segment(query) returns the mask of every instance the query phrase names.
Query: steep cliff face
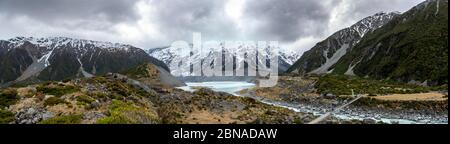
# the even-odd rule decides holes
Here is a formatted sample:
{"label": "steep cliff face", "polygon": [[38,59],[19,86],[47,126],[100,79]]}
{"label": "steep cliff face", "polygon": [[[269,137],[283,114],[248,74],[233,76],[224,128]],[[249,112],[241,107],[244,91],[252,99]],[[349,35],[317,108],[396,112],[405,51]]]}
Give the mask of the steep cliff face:
{"label": "steep cliff face", "polygon": [[356,45],[366,34],[371,32],[379,28],[389,22],[389,21],[400,14],[396,13],[378,13],[374,15],[367,17],[348,28],[346,28],[335,33],[322,42],[320,42],[310,50],[304,53],[301,57],[293,66],[288,69],[287,73],[298,73],[302,74],[311,73],[315,73],[319,74],[332,72],[331,68],[336,62]]}
{"label": "steep cliff face", "polygon": [[19,37],[0,41],[0,83],[17,82],[28,80],[40,81],[41,80],[60,80],[78,77],[90,77],[97,74],[104,74],[110,72],[119,72],[128,69],[145,62],[151,62],[168,71],[168,67],[160,61],[152,57],[147,55],[145,51],[130,45],[118,44],[113,43],[74,39],[61,37],[39,38],[31,38]]}
{"label": "steep cliff face", "polygon": [[444,84],[448,83],[448,0],[427,0],[401,15],[395,18],[389,23],[364,37],[355,47],[338,61],[333,67],[335,73],[342,74],[350,72],[360,76],[368,76],[379,79],[392,79],[405,82],[420,83],[431,85]]}

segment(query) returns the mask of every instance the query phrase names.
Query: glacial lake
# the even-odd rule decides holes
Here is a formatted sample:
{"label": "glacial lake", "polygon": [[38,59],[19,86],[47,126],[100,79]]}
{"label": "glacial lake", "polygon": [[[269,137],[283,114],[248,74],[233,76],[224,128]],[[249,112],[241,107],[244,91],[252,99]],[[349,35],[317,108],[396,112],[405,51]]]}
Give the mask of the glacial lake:
{"label": "glacial lake", "polygon": [[243,81],[215,81],[213,82],[187,82],[186,85],[188,86],[178,87],[178,88],[183,90],[192,92],[195,91],[195,88],[202,87],[210,88],[211,89],[215,91],[222,92],[224,92],[235,95],[235,96],[239,96],[238,92],[242,90],[252,88],[256,86],[255,84]]}

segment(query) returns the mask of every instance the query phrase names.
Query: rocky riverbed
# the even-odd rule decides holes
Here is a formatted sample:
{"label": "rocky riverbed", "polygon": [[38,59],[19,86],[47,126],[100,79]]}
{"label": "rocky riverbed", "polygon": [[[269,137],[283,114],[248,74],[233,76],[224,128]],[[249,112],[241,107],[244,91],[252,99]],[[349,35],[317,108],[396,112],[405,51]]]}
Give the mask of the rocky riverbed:
{"label": "rocky riverbed", "polygon": [[[429,114],[412,110],[406,111],[402,110],[398,111],[391,111],[383,109],[373,109],[365,108],[354,106],[349,106],[333,114],[333,117],[342,121],[355,120],[364,121],[364,123],[376,123],[399,124],[448,124],[448,115],[444,114]],[[272,105],[280,107],[284,107],[297,112],[310,113],[314,115],[319,116],[331,111],[335,108],[335,105],[342,105],[346,103],[346,101],[341,101],[337,102],[332,105],[329,105],[317,103],[292,103],[273,100],[263,98],[247,94],[243,95],[243,96],[252,98],[261,102]]]}
{"label": "rocky riverbed", "polygon": [[[334,113],[332,117],[341,120],[355,120],[364,121],[365,123],[418,124],[448,124],[448,100],[413,101],[388,101],[375,99],[369,96],[365,96],[352,104]],[[241,91],[241,96],[249,97],[267,104],[287,108],[297,112],[310,113],[319,116],[331,111],[353,99],[353,96],[339,96],[331,94],[318,94],[314,86],[316,82],[315,80],[305,79],[294,77],[281,77],[276,87],[268,88],[255,88]]]}
{"label": "rocky riverbed", "polygon": [[[203,87],[208,87],[215,91],[220,91],[232,94],[238,96],[250,98],[260,102],[278,107],[286,108],[299,113],[307,113],[314,116],[307,120],[306,122],[312,121],[316,117],[324,114],[343,104],[347,103],[348,100],[336,99],[336,96],[305,96],[303,97],[287,96],[282,97],[278,100],[258,96],[254,91],[245,91],[239,94],[238,90],[243,89],[241,87],[253,88],[252,84],[245,82],[226,82],[226,85],[222,82],[208,82],[206,83],[190,83],[188,86],[179,88],[188,91],[195,91],[194,88]],[[336,113],[324,123],[343,123],[352,121],[356,122],[357,121],[367,124],[382,123],[388,123],[393,124],[397,123],[404,124],[431,123],[448,123],[447,119],[447,115],[445,115],[424,111],[420,112],[413,110],[408,111],[402,110],[396,111],[392,111],[380,108],[365,108],[351,105],[351,106],[345,108]],[[232,86],[236,87],[238,88],[233,88]]]}

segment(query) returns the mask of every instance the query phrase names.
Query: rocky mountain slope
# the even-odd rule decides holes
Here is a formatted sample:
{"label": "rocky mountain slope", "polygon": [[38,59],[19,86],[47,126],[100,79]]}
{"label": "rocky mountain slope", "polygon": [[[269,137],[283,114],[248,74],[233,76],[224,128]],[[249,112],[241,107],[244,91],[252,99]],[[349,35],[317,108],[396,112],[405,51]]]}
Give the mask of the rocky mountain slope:
{"label": "rocky mountain slope", "polygon": [[129,69],[139,64],[146,62],[151,62],[169,72],[168,66],[156,59],[147,55],[144,50],[128,45],[114,43],[58,37],[40,38],[32,38],[18,37],[7,40],[0,40],[0,84],[28,81],[35,81],[58,80],[68,79],[78,77],[92,77],[93,75],[104,74],[111,72],[118,72]]}
{"label": "rocky mountain slope", "polygon": [[407,82],[426,85],[436,85],[447,84],[448,79],[448,0],[428,0],[403,13],[389,18],[392,19],[371,32],[358,36],[356,40],[350,39],[354,43],[343,43],[332,37],[339,36],[343,36],[338,33],[346,31],[341,31],[325,41],[320,43],[310,51],[306,52],[294,66],[290,68],[289,72],[302,74],[309,73],[331,73],[362,76],[368,76],[377,79],[390,79],[403,82]]}
{"label": "rocky mountain slope", "polygon": [[378,79],[392,79],[398,81],[427,85],[440,85],[448,83],[448,0],[427,0],[401,15],[395,18],[386,25],[367,35],[362,39],[360,43],[344,56],[333,66],[334,72],[340,74],[349,73],[353,73],[360,76],[369,76]]}
{"label": "rocky mountain slope", "polygon": [[346,28],[335,33],[323,41],[318,43],[310,50],[304,53],[298,61],[291,67],[289,69],[287,72],[292,72],[304,74],[309,73],[318,73],[316,74],[328,73],[332,71],[331,67],[343,56],[355,46],[366,34],[371,32],[375,30],[389,22],[390,20],[399,15],[400,14],[392,12],[394,13],[378,13],[372,16],[367,17],[348,28]]}

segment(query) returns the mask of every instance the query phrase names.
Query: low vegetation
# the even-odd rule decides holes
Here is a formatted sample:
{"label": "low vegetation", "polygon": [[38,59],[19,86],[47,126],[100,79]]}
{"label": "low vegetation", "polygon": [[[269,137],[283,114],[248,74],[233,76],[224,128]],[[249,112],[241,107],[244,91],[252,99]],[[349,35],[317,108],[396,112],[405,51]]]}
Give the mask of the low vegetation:
{"label": "low vegetation", "polygon": [[135,68],[132,68],[121,73],[127,74],[126,75],[131,77],[134,78],[148,78],[157,77],[159,72],[154,65],[149,63],[145,63],[140,65]]}
{"label": "low vegetation", "polygon": [[46,83],[41,85],[36,88],[38,92],[41,92],[48,95],[52,95],[58,97],[63,96],[63,95],[72,93],[76,92],[80,90],[81,89],[75,86],[67,85],[66,85],[54,83]]}
{"label": "low vegetation", "polygon": [[55,117],[45,120],[42,121],[38,124],[77,124],[81,123],[82,119],[82,115],[70,115],[66,116],[61,116]]}
{"label": "low vegetation", "polygon": [[85,95],[79,95],[81,96],[77,96],[76,99],[76,100],[82,104],[89,104],[95,101],[95,99]]}
{"label": "low vegetation", "polygon": [[[448,113],[448,101],[391,101],[379,100],[375,98],[369,97],[364,97],[355,102],[351,105],[356,106],[362,107],[379,108],[383,108],[399,110],[401,109],[414,110],[430,110],[434,112],[435,113],[440,113],[444,114]],[[347,98],[348,101],[352,98]]]}
{"label": "low vegetation", "polygon": [[132,103],[119,101],[114,99],[109,107],[108,113],[108,117],[103,118],[98,120],[97,123],[100,124],[138,124],[142,123],[149,124],[153,124],[160,123],[159,117],[157,115],[154,111],[147,109],[143,107],[137,106]]}
{"label": "low vegetation", "polygon": [[0,109],[0,124],[7,124],[13,121],[14,121],[14,115],[13,113],[9,111],[3,110]]}
{"label": "low vegetation", "polygon": [[353,89],[356,94],[368,94],[372,96],[380,95],[393,94],[401,94],[420,93],[441,90],[446,90],[447,88],[446,86],[436,87],[430,87],[407,84],[400,83],[387,80],[375,80],[367,78],[363,78],[351,76],[337,75],[325,75],[327,76],[320,77],[318,81],[315,86],[320,93],[331,93],[337,95],[351,95],[351,89]]}
{"label": "low vegetation", "polygon": [[10,106],[11,105],[16,103],[20,97],[17,95],[17,91],[14,89],[6,89],[4,90],[0,90],[0,109],[6,107]]}
{"label": "low vegetation", "polygon": [[67,102],[57,97],[51,97],[49,98],[44,101],[44,106],[55,106],[53,105],[63,104],[67,103]]}

